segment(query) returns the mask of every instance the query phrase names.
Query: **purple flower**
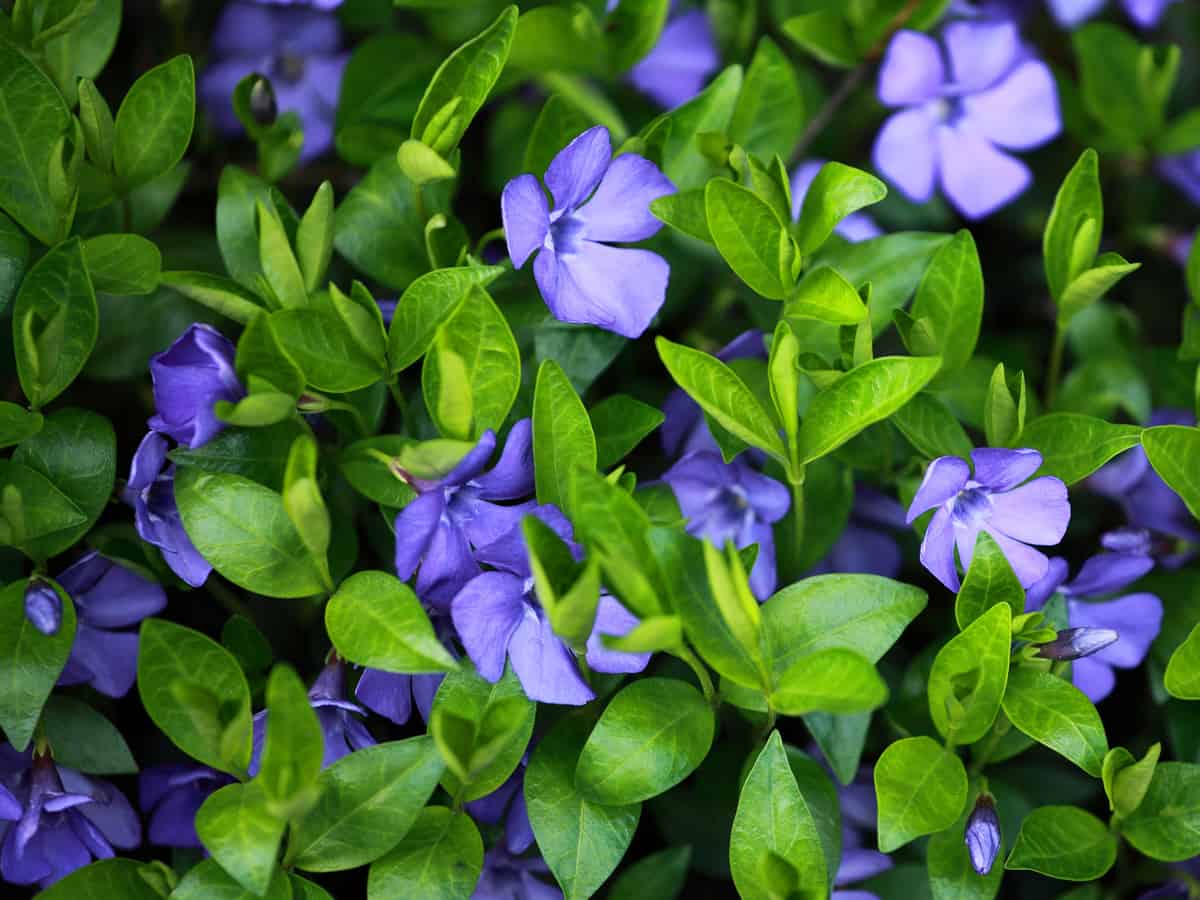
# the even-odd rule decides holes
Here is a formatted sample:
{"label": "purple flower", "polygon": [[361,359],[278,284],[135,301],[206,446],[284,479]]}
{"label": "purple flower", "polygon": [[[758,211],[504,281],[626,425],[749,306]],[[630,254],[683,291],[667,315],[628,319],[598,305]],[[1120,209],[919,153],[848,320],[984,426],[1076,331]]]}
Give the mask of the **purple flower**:
{"label": "purple flower", "polygon": [[[1185,548],[1159,547],[1163,542],[1153,537],[1159,535],[1186,543],[1200,542],[1200,528],[1181,499],[1151,467],[1144,450],[1139,446],[1125,452],[1090,476],[1086,482],[1088,488],[1119,502],[1130,525],[1150,532],[1150,541],[1155,550],[1164,549],[1162,563],[1172,568],[1182,564],[1192,554]],[[1193,425],[1196,418],[1189,412],[1184,410],[1163,409],[1153,412],[1150,425]]]}
{"label": "purple flower", "polygon": [[[793,221],[798,219],[808,190],[825,162],[824,160],[809,160],[798,166],[791,176],[792,214]],[[883,232],[870,215],[862,212],[855,212],[843,218],[835,228],[834,231],[850,242],[858,242],[881,236]]]}
{"label": "purple flower", "polygon": [[656,234],[663,224],[650,213],[651,201],[675,191],[675,187],[651,161],[628,152],[613,159],[608,129],[598,125],[580,134],[553,159],[545,174],[545,182],[553,197],[554,207],[551,211],[543,188],[533,174],[521,174],[507,183],[502,194],[502,215],[509,255],[515,267],[520,269],[535,251],[534,278],[553,315],[562,322],[589,324],[632,338],[640,337],[663,304],[670,269],[663,257],[646,250],[611,246],[611,242],[630,243],[644,240]]}
{"label": "purple flower", "polygon": [[673,108],[687,102],[699,93],[709,78],[721,66],[714,35],[706,13],[701,10],[691,10],[674,17],[668,21],[655,45],[648,54],[633,67],[629,74],[630,81],[640,91],[665,108]]}
{"label": "purple flower", "polygon": [[234,369],[235,346],[208,324],[193,324],[167,350],[152,357],[150,363],[157,414],[150,419],[148,425],[152,430],[167,435],[180,444],[192,448],[205,444],[226,426],[216,416],[214,406],[220,400],[235,402],[245,395]]}
{"label": "purple flower", "polygon": [[1185,193],[1192,203],[1200,205],[1200,150],[1162,157],[1157,164],[1158,172],[1171,183]]}
{"label": "purple flower", "polygon": [[34,578],[28,583],[23,598],[25,617],[40,633],[49,636],[56,635],[62,625],[62,601],[54,587],[39,579]]}
{"label": "purple flower", "polygon": [[[679,457],[695,451],[719,451],[718,447],[709,430],[702,411],[698,404],[682,389],[675,388],[668,396],[663,404],[664,421],[660,429],[664,452],[670,457]],[[751,358],[767,359],[762,332],[756,329],[742,332],[716,354],[717,358],[726,363],[736,359]]]}
{"label": "purple flower", "polygon": [[515,855],[523,854],[534,842],[534,836],[528,815],[524,793],[524,779],[530,751],[526,751],[517,768],[503,784],[490,794],[465,804],[468,813],[479,823],[491,826],[504,822],[503,847],[509,853]]}
{"label": "purple flower", "polygon": [[345,0],[256,0],[256,2],[267,4],[291,6],[302,6],[306,5],[320,10],[329,11],[338,8]]}
{"label": "purple flower", "polygon": [[955,563],[955,547],[964,571],[969,568],[979,532],[986,532],[997,542],[1023,587],[1029,588],[1046,574],[1049,562],[1044,554],[1028,545],[1055,545],[1063,538],[1071,514],[1065,483],[1055,477],[1044,476],[1022,484],[1042,465],[1042,456],[1036,450],[983,448],[971,451],[974,475],[961,457],[943,456],[932,461],[906,515],[909,523],[928,510],[938,508],[928,526],[920,550],[921,563],[950,590],[957,591],[961,583]]}
{"label": "purple flower", "polygon": [[138,775],[139,806],[149,818],[148,841],[157,845],[185,848],[201,848],[202,844],[196,832],[194,821],[199,808],[208,797],[218,789],[234,782],[234,778],[209,767],[192,763],[185,764],[169,763],[143,769]]}
{"label": "purple flower", "polygon": [[[327,767],[356,750],[376,744],[375,740],[360,719],[366,713],[362,707],[346,698],[345,681],[345,663],[335,655],[326,665],[310,688],[308,695],[311,704],[316,713],[322,731],[324,747],[322,767]],[[253,777],[258,773],[268,725],[268,710],[263,710],[255,715],[253,721],[252,754],[248,772]]]}
{"label": "purple flower", "polygon": [[1161,627],[1163,611],[1159,597],[1148,593],[1135,593],[1104,601],[1088,599],[1113,594],[1146,574],[1154,567],[1154,560],[1148,556],[1129,553],[1103,553],[1086,560],[1074,580],[1067,582],[1068,565],[1061,557],[1050,560],[1046,575],[1027,590],[1026,610],[1030,612],[1042,609],[1049,597],[1057,591],[1065,596],[1068,622],[1071,628],[1113,630],[1120,636],[1116,642],[1072,663],[1072,682],[1095,703],[1109,696],[1115,685],[1115,668],[1134,668],[1142,663]]}
{"label": "purple flower", "polygon": [[510,852],[502,842],[487,851],[480,878],[470,900],[562,900],[563,894],[558,887],[538,877],[549,875],[549,869],[540,856],[523,857]]}
{"label": "purple flower", "polygon": [[333,145],[333,128],[341,80],[348,56],[340,51],[342,34],[336,17],[324,11],[336,5],[329,0],[317,0],[318,9],[305,8],[273,9],[255,3],[233,2],[226,6],[214,29],[211,63],[202,75],[197,90],[216,127],[223,133],[234,137],[243,131],[232,107],[232,97],[239,80],[256,71],[270,78],[279,110],[298,114],[305,136],[300,158],[307,161],[324,153]]}
{"label": "purple flower", "polygon": [[123,795],[113,785],[55,765],[49,753],[17,753],[7,744],[0,746],[0,876],[10,884],[48,886],[94,860],[114,857],[114,847],[131,850],[141,844],[141,825],[135,812]]}
{"label": "purple flower", "polygon": [[151,430],[142,441],[134,455],[130,476],[122,493],[123,501],[134,508],[137,532],[142,539],[159,548],[165,561],[175,574],[192,587],[200,587],[213,569],[192,543],[183,526],[175,499],[173,481],[175,465],[167,466],[167,440],[161,435]]}
{"label": "purple flower", "polygon": [[[451,616],[466,651],[482,677],[494,683],[501,678],[508,658],[528,698],[541,702],[580,706],[594,698],[594,693],[581,674],[572,650],[555,634],[537,598],[522,531],[517,524],[508,534],[477,552],[477,560],[493,568],[476,576],[461,589],[451,604]],[[590,669],[608,673],[631,673],[643,671],[649,660],[649,654],[631,654],[605,649],[600,635],[620,636],[629,633],[639,621],[611,596],[602,592],[592,633],[587,642],[586,659]],[[554,506],[540,506],[531,512],[549,524],[564,540],[570,540],[571,525]]]}
{"label": "purple flower", "polygon": [[852,573],[871,574],[893,578],[899,573],[902,563],[901,550],[890,532],[902,530],[906,525],[904,509],[896,500],[867,485],[856,485],[854,499],[848,523],[827,555],[814,566],[809,575],[832,573]]}
{"label": "purple flower", "polygon": [[662,476],[674,491],[682,513],[688,520],[687,531],[694,536],[705,539],[719,548],[732,541],[739,550],[757,543],[758,554],[749,577],[751,589],[760,602],[768,598],[775,590],[777,579],[772,525],[787,513],[791,500],[788,489],[778,482],[760,473],[741,458],[727,464],[717,452],[701,451],[684,456]]}
{"label": "purple flower", "polygon": [[[1046,0],[1055,18],[1063,27],[1074,28],[1093,16],[1101,10],[1105,4],[1105,0]],[[1148,29],[1156,26],[1168,7],[1174,0],[1122,0],[1122,6],[1129,17],[1139,28]]]}
{"label": "purple flower", "polygon": [[972,866],[979,875],[989,875],[1000,848],[1001,840],[1000,824],[991,796],[982,793],[977,799],[975,806],[967,821],[964,831],[964,841],[967,847]]}
{"label": "purple flower", "polygon": [[890,42],[879,73],[878,97],[885,106],[899,109],[884,122],[873,152],[875,167],[913,201],[924,202],[932,197],[936,181],[951,203],[969,220],[985,217],[1021,194],[1032,180],[1027,165],[1004,151],[1033,149],[1055,137],[1062,128],[1055,83],[1049,68],[1023,48],[1015,23],[957,21],[947,26],[943,33],[946,59],[935,38],[915,31],[899,31]]}
{"label": "purple flower", "polygon": [[532,501],[510,505],[495,503],[528,497],[534,490],[531,419],[520,420],[512,427],[498,462],[485,474],[485,468],[496,448],[496,435],[488,429],[474,448],[443,478],[433,483],[410,477],[409,482],[420,494],[397,515],[395,522],[395,566],[398,577],[407,581],[417,572],[415,588],[419,598],[443,611],[457,592],[480,571],[473,551],[492,543],[511,530],[534,505]]}
{"label": "purple flower", "polygon": [[59,685],[88,684],[101,693],[111,697],[123,697],[135,683],[139,636],[135,631],[117,630],[138,624],[146,617],[156,614],[166,606],[167,599],[162,586],[143,577],[127,567],[92,550],[60,574],[56,580],[73,600],[77,618],[76,633],[68,661],[58,680]]}

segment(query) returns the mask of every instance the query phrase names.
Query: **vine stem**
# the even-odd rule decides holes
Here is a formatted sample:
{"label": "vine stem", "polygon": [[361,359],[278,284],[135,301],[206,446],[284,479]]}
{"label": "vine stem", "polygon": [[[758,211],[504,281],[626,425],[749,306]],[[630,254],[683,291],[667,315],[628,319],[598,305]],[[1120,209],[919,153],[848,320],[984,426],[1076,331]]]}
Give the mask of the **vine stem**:
{"label": "vine stem", "polygon": [[681,646],[673,653],[691,667],[698,679],[705,698],[714,709],[719,706],[719,698],[710,676],[705,667],[692,651],[685,646]]}
{"label": "vine stem", "polygon": [[803,555],[804,541],[806,526],[806,508],[803,482],[792,481],[790,485],[792,497],[792,513],[794,532],[793,538],[796,554],[795,559],[800,560]]}
{"label": "vine stem", "polygon": [[1061,327],[1056,327],[1055,334],[1050,354],[1045,393],[1045,404],[1048,411],[1052,411],[1055,403],[1062,368],[1065,345],[1065,334]]}

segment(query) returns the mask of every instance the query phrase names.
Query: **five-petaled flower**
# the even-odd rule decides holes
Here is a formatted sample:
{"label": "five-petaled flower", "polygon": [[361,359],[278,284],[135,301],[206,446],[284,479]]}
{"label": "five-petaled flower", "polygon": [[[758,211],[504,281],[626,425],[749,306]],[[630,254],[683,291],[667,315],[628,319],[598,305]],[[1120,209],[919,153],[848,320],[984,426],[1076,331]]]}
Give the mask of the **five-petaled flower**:
{"label": "five-petaled flower", "polygon": [[1042,456],[1036,450],[984,448],[971,451],[973,473],[964,459],[951,456],[940,457],[932,461],[907,513],[909,523],[932,508],[937,510],[927,527],[920,551],[921,563],[950,590],[957,591],[961,581],[955,562],[955,547],[964,571],[969,568],[980,531],[987,533],[997,542],[1022,586],[1029,588],[1045,575],[1050,563],[1045,555],[1030,545],[1055,546],[1065,534],[1071,513],[1065,484],[1057,477],[1045,476],[1026,482],[1042,465]]}
{"label": "five-petaled flower", "polygon": [[1020,195],[1032,180],[1027,165],[1004,151],[1034,149],[1055,137],[1062,128],[1055,81],[1048,67],[1024,49],[1015,23],[957,21],[944,28],[945,59],[935,38],[908,29],[897,33],[890,42],[879,73],[878,96],[884,105],[899,109],[888,118],[877,137],[873,153],[875,167],[913,201],[924,202],[931,198],[937,181],[951,203],[966,217],[974,220],[988,215]]}
{"label": "five-petaled flower", "polygon": [[210,325],[199,323],[192,325],[166,350],[150,358],[150,371],[153,383],[156,413],[148,422],[150,428],[189,448],[196,448],[208,442],[226,426],[214,412],[217,401],[235,402],[246,395],[234,368],[235,346]]}
{"label": "five-petaled flower", "polygon": [[[1046,0],[1056,20],[1065,27],[1073,28],[1095,15],[1105,6],[1107,0]],[[1121,4],[1129,18],[1140,28],[1147,29],[1155,27],[1164,14],[1168,6],[1177,0],[1122,0]]]}
{"label": "five-petaled flower", "polygon": [[633,339],[641,335],[664,303],[670,267],[662,257],[650,251],[611,245],[645,240],[657,233],[663,224],[650,213],[651,201],[675,192],[674,186],[651,161],[630,152],[613,158],[608,129],[598,125],[577,136],[551,161],[544,178],[555,202],[552,210],[536,176],[524,173],[509,181],[502,192],[502,215],[509,256],[518,269],[537,251],[533,272],[540,291],[554,316],[563,322],[595,325]]}

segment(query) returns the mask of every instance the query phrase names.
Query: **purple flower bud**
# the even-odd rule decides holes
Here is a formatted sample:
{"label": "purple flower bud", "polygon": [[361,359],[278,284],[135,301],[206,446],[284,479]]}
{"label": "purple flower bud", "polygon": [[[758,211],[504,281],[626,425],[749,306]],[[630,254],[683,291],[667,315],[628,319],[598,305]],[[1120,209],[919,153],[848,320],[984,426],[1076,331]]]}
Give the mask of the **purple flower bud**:
{"label": "purple flower bud", "polygon": [[24,594],[24,609],[27,620],[41,633],[48,636],[56,635],[62,624],[62,602],[56,590],[46,582],[34,579],[30,582]]}
{"label": "purple flower bud", "polygon": [[979,875],[988,875],[999,852],[1001,840],[1000,825],[991,796],[985,793],[980,795],[968,820],[964,832],[964,840],[968,850],[972,866]]}
{"label": "purple flower bud", "polygon": [[259,77],[254,82],[251,88],[249,104],[251,114],[256,122],[262,126],[271,125],[276,119],[278,113],[275,93],[269,80],[263,77]]}
{"label": "purple flower bud", "polygon": [[1118,632],[1109,628],[1078,627],[1060,631],[1057,638],[1053,641],[1039,646],[1037,653],[1039,658],[1061,661],[1069,661],[1089,656],[1115,643],[1119,638]]}

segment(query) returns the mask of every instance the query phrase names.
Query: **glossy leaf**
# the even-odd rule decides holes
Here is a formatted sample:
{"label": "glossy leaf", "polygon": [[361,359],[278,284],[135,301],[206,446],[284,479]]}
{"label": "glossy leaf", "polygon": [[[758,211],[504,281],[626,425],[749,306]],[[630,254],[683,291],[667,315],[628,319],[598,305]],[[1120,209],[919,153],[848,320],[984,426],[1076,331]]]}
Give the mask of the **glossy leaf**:
{"label": "glossy leaf", "polygon": [[248,784],[228,784],[208,797],[196,814],[195,825],[198,834],[206,849],[225,871],[247,890],[256,895],[265,895],[277,871],[277,855],[287,822],[270,811],[268,794],[257,780]]}
{"label": "glossy leaf", "polygon": [[114,164],[117,175],[126,187],[141,185],[166,172],[178,163],[190,142],[195,114],[195,80],[192,62],[188,55],[180,55],[146,72],[134,83],[122,102],[115,120]]}
{"label": "glossy leaf", "polygon": [[442,806],[431,805],[423,809],[403,839],[389,852],[371,865],[367,889],[368,900],[385,900],[402,895],[408,900],[469,900],[475,888],[484,860],[483,843],[475,823],[465,812],[456,812]]}
{"label": "glossy leaf", "polygon": [[485,287],[503,271],[498,267],[475,266],[471,267],[441,269],[428,273],[413,281],[400,296],[390,329],[388,354],[392,372],[402,371],[426,353],[440,326],[454,314],[474,286]]}
{"label": "glossy leaf", "polygon": [[1179,494],[1194,516],[1200,514],[1200,477],[1197,473],[1196,463],[1200,458],[1200,429],[1171,425],[1147,428],[1142,434],[1141,441],[1152,466],[1168,485]]}
{"label": "glossy leaf", "polygon": [[1025,818],[1004,868],[1012,870],[1031,870],[1060,880],[1085,882],[1101,878],[1111,867],[1116,859],[1117,842],[1115,837],[1102,822],[1090,813],[1072,806],[1043,806],[1034,810]]}
{"label": "glossy leaf", "polygon": [[1028,668],[1018,668],[1011,674],[1003,705],[1004,711],[1017,729],[1069,759],[1093,777],[1100,777],[1104,757],[1109,750],[1103,724],[1092,702],[1070,683],[1047,672]]}
{"label": "glossy leaf", "polygon": [[1025,593],[999,545],[992,536],[981,530],[977,538],[971,564],[963,580],[955,602],[955,617],[959,628],[964,629],[998,604],[1003,603],[1009,606],[1013,617],[1024,613]]}
{"label": "glossy leaf", "polygon": [[0,659],[4,660],[5,676],[0,679],[0,725],[9,743],[18,751],[24,751],[31,740],[43,709],[71,651],[76,629],[75,611],[69,595],[58,588],[59,597],[62,604],[62,622],[54,635],[45,635],[29,621],[25,613],[24,598],[27,583],[23,578],[0,590]]}
{"label": "glossy leaf", "polygon": [[1137,426],[1110,423],[1100,419],[1076,413],[1062,412],[1042,416],[1028,423],[1022,431],[1020,439],[1022,446],[1038,450],[1043,455],[1043,464],[1037,474],[1057,476],[1068,485],[1074,484],[1091,474],[1112,458],[1139,443],[1143,430]]}
{"label": "glossy leaf", "polygon": [[837,225],[848,215],[883,199],[887,193],[886,187],[880,180],[866,172],[837,162],[829,162],[822,167],[807,191],[795,229],[796,239],[801,253],[807,255],[813,253],[824,244]]}
{"label": "glossy leaf", "polygon": [[914,319],[926,319],[932,330],[942,362],[942,371],[948,375],[962,369],[972,357],[979,334],[984,304],[984,283],[977,249],[969,231],[964,229],[956,233],[952,239],[940,246],[933,256],[918,287],[911,311]]}
{"label": "glossy leaf", "polygon": [[928,694],[930,713],[939,731],[947,740],[957,744],[969,744],[984,738],[1000,711],[1008,680],[1012,639],[1012,608],[1002,600],[976,618],[938,651],[928,678]]}
{"label": "glossy leaf", "polygon": [[753,192],[727,179],[718,178],[709,181],[705,189],[705,208],[708,227],[718,251],[733,270],[746,284],[763,297],[779,300],[786,298],[792,284],[783,280],[780,269],[785,261],[790,267],[790,244],[786,229],[773,209]]}
{"label": "glossy leaf", "polygon": [[966,799],[967,789],[966,773],[958,757],[928,737],[911,737],[895,742],[886,749],[876,764],[874,774],[878,808],[879,850],[889,853],[918,837],[941,831],[958,819]]}

